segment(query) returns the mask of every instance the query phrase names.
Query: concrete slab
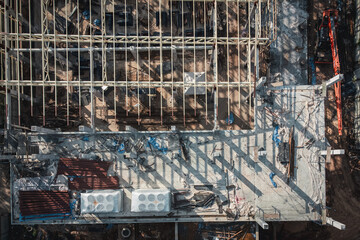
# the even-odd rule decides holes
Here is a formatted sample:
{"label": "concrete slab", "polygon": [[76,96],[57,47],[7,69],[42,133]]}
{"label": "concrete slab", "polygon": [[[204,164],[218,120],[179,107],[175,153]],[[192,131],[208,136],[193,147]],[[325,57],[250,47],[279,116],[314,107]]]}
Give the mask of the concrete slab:
{"label": "concrete slab", "polygon": [[[183,209],[171,209],[171,216],[160,213],[134,213],[130,211],[131,201],[131,192],[135,189],[169,189],[173,192],[186,192],[185,196],[190,196],[197,192],[196,185],[211,185],[213,193],[219,196],[221,201],[229,200],[229,208],[238,215],[236,221],[253,221],[257,218],[267,222],[272,221],[308,221],[321,219],[321,209],[325,204],[325,159],[321,155],[321,150],[326,150],[325,139],[324,100],[318,86],[299,86],[258,90],[256,102],[255,129],[246,131],[140,132],[102,133],[90,134],[82,133],[32,134],[29,138],[38,143],[42,154],[56,154],[60,157],[78,157],[82,154],[94,154],[102,160],[115,162],[109,171],[109,175],[117,175],[120,180],[120,188],[124,189],[124,211],[116,214],[83,215],[75,214],[76,219],[58,220],[51,220],[52,223],[99,223],[158,222],[181,221],[185,222],[200,221],[234,221],[226,216],[225,212],[220,213],[216,203],[207,208]],[[278,139],[282,142],[288,142],[290,130],[294,126],[295,150],[295,164],[294,177],[288,179],[287,166],[280,162],[278,155],[280,150],[274,139],[275,126],[278,126]],[[119,153],[113,141],[124,143],[127,154]],[[182,140],[190,157],[187,161],[181,153],[180,138]],[[150,137],[156,138],[157,146],[147,143]],[[269,175],[275,173],[273,180],[277,187],[272,184]],[[260,149],[263,154],[255,154],[254,148]],[[41,221],[32,221],[31,223],[44,223]],[[13,223],[21,223],[16,218]],[[227,187],[232,186],[229,193]]]}
{"label": "concrete slab", "polygon": [[306,11],[306,1],[299,1],[282,0],[278,1],[277,28],[277,38],[270,46],[270,52],[271,64],[270,68],[271,78],[271,82],[282,82],[286,85],[295,85],[307,84],[308,75],[307,72],[308,67],[307,58],[307,22],[308,14]]}

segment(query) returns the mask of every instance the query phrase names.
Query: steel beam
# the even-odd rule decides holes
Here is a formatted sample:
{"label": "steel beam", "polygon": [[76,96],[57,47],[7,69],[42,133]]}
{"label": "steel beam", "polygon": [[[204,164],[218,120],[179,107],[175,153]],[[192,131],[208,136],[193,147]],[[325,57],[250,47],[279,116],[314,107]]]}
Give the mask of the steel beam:
{"label": "steel beam", "polygon": [[[218,58],[217,60],[218,52],[218,45],[217,38],[213,48],[213,69],[214,81],[216,84],[216,88],[214,92],[214,129],[217,129],[218,123],[218,107],[219,91],[218,72],[218,63],[217,65]],[[213,13],[213,20],[212,24],[213,30],[213,36],[217,37],[217,2],[214,2]]]}
{"label": "steel beam", "polygon": [[329,217],[327,217],[326,220],[327,224],[332,226],[340,230],[344,230],[346,229],[346,225],[334,220],[335,219],[333,219]]}
{"label": "steel beam", "polygon": [[[185,44],[196,44],[201,45],[208,44],[210,45],[216,42],[218,44],[243,45],[247,45],[249,40],[252,44],[256,43],[254,38],[240,37],[228,37],[230,38],[222,37],[193,37],[163,36],[161,40],[159,36],[120,36],[106,35],[103,40],[101,36],[93,35],[74,35],[56,34],[54,37],[54,34],[44,34],[46,35],[39,34],[21,33],[18,38],[22,41],[42,42],[43,37],[45,41],[51,42],[55,41],[59,42],[68,40],[68,41],[73,43],[77,43],[79,39],[83,43],[102,43],[104,40],[108,43],[130,43],[137,44],[135,43],[144,44],[160,44],[160,40],[165,44],[181,45],[184,38]],[[267,45],[271,39],[267,37],[265,38],[258,38],[258,45]],[[10,33],[12,32],[6,34],[9,40],[15,41],[17,37],[16,33]],[[0,34],[0,39],[5,39],[5,35]]]}
{"label": "steel beam", "polygon": [[[343,149],[335,149],[337,150],[332,150],[330,151],[330,155],[341,155],[345,154],[345,150]],[[321,155],[327,155],[327,150],[323,150],[322,152],[321,150]]]}
{"label": "steel beam", "polygon": [[326,81],[326,87],[332,86],[334,84],[343,80],[344,79],[344,75],[343,74],[339,74]]}
{"label": "steel beam", "polygon": [[[142,81],[136,82],[138,81],[120,81],[112,82],[108,81],[106,84],[101,81],[93,81],[90,73],[90,81],[80,81],[82,82],[76,81],[52,81],[52,80],[45,82],[41,80],[34,80],[32,81],[28,80],[24,80],[20,82],[20,86],[65,86],[70,85],[68,86],[73,86],[92,87],[90,86],[99,87],[105,86],[112,87],[125,87],[126,85],[130,87],[137,87],[138,85],[142,87],[170,87],[173,85],[176,87],[195,87],[193,86],[200,87],[226,87],[229,85],[232,87],[239,87],[237,86],[245,87],[254,86],[252,82],[229,82],[231,83],[225,82],[197,82],[195,86],[193,83],[173,82],[175,83],[169,82],[163,82],[163,83],[156,81],[148,82]],[[0,81],[0,86],[6,86],[6,84],[9,86],[17,86],[18,82],[17,80],[10,80],[8,81]],[[92,53],[90,55],[93,60]],[[90,62],[90,69],[92,67]]]}
{"label": "steel beam", "polygon": [[[93,51],[90,51],[90,87],[91,109],[91,127],[94,131],[95,129],[95,115],[94,93],[94,62]],[[90,8],[89,6],[90,18],[90,22],[92,21],[92,11],[91,7],[92,5],[92,1],[90,0],[89,2]],[[90,24],[90,32],[92,32],[92,25]],[[91,48],[93,43],[91,40],[90,42],[90,46]],[[101,83],[103,84],[102,81]],[[92,41],[92,38],[91,39]]]}
{"label": "steel beam", "polygon": [[[5,92],[6,96],[5,99],[6,111],[5,109],[6,117],[6,129],[10,131],[11,125],[11,96],[8,92],[9,87],[8,83],[10,80],[10,56],[8,51],[5,51]],[[9,30],[9,14],[5,7],[4,6],[5,11],[4,16],[4,24],[5,32],[7,33],[11,32]],[[10,46],[9,40],[6,34],[5,37],[5,49],[8,49]],[[9,0],[5,0],[4,4],[7,6],[9,5]]]}
{"label": "steel beam", "polygon": [[264,230],[269,229],[269,227],[268,223],[267,223],[263,220],[259,218],[255,218],[257,225],[260,225]]}

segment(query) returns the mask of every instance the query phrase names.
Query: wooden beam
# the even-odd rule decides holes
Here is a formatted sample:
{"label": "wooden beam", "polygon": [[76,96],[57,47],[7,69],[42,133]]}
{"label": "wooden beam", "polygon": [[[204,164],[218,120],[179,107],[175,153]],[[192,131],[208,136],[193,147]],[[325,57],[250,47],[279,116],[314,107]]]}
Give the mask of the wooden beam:
{"label": "wooden beam", "polygon": [[[345,150],[343,149],[333,149],[335,150],[331,150],[330,154],[333,155],[341,155],[345,154]],[[325,151],[321,151],[321,155],[326,155],[328,154],[328,150],[323,150]]]}
{"label": "wooden beam", "polygon": [[292,127],[292,128],[289,135],[289,157],[288,174],[288,182],[291,176],[292,178],[294,175],[294,167],[295,155],[294,150],[295,152],[295,147],[294,132],[294,127]]}

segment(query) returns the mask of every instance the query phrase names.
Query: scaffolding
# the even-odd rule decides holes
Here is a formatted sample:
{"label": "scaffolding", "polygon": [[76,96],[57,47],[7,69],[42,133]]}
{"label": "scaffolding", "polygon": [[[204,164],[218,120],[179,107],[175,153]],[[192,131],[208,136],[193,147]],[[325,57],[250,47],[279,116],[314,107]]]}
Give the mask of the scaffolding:
{"label": "scaffolding", "polygon": [[[112,0],[102,1],[90,0],[85,2],[77,0],[47,0],[35,1],[6,0],[0,1],[1,9],[0,23],[1,73],[0,86],[4,87],[7,129],[14,125],[25,125],[22,115],[29,109],[31,118],[40,113],[43,126],[49,126],[48,115],[59,116],[59,105],[65,109],[66,125],[70,126],[71,110],[76,105],[78,109],[78,116],[84,115],[84,95],[90,95],[90,127],[95,130],[96,124],[97,109],[101,109],[99,115],[106,120],[109,111],[108,106],[111,100],[112,117],[117,120],[131,116],[135,118],[137,125],[142,125],[144,115],[151,117],[160,117],[160,126],[169,122],[163,119],[168,116],[182,115],[182,123],[185,127],[189,116],[202,117],[216,129],[218,125],[219,111],[224,112],[229,119],[235,103],[241,115],[245,113],[250,120],[253,112],[252,99],[255,95],[256,81],[260,79],[259,66],[261,60],[259,56],[260,48],[268,46],[276,37],[276,0],[208,0],[176,1]],[[189,72],[204,74],[204,81],[185,81],[185,75]],[[219,98],[225,98],[226,105],[219,104]],[[190,88],[194,89],[190,96],[185,93]],[[242,91],[249,96],[242,97]],[[54,105],[54,112],[48,110]],[[99,99],[99,105],[95,99]]]}

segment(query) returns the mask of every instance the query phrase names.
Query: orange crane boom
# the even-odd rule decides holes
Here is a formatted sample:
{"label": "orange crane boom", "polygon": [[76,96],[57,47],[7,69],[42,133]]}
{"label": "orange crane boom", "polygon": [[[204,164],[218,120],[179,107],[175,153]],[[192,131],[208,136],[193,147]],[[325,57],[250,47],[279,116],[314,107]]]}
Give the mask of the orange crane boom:
{"label": "orange crane boom", "polygon": [[[328,27],[329,31],[329,35],[331,46],[333,65],[333,67],[335,75],[341,74],[340,73],[340,61],[338,53],[337,36],[336,32],[336,28],[338,17],[338,10],[334,10],[330,9],[332,10],[325,10],[323,13],[323,21],[320,27],[321,28],[326,26],[322,25],[324,24],[324,20],[327,20]],[[337,110],[338,126],[338,130],[340,137],[342,134],[342,116],[341,95],[341,81],[340,81],[336,83],[335,84],[335,91]]]}

